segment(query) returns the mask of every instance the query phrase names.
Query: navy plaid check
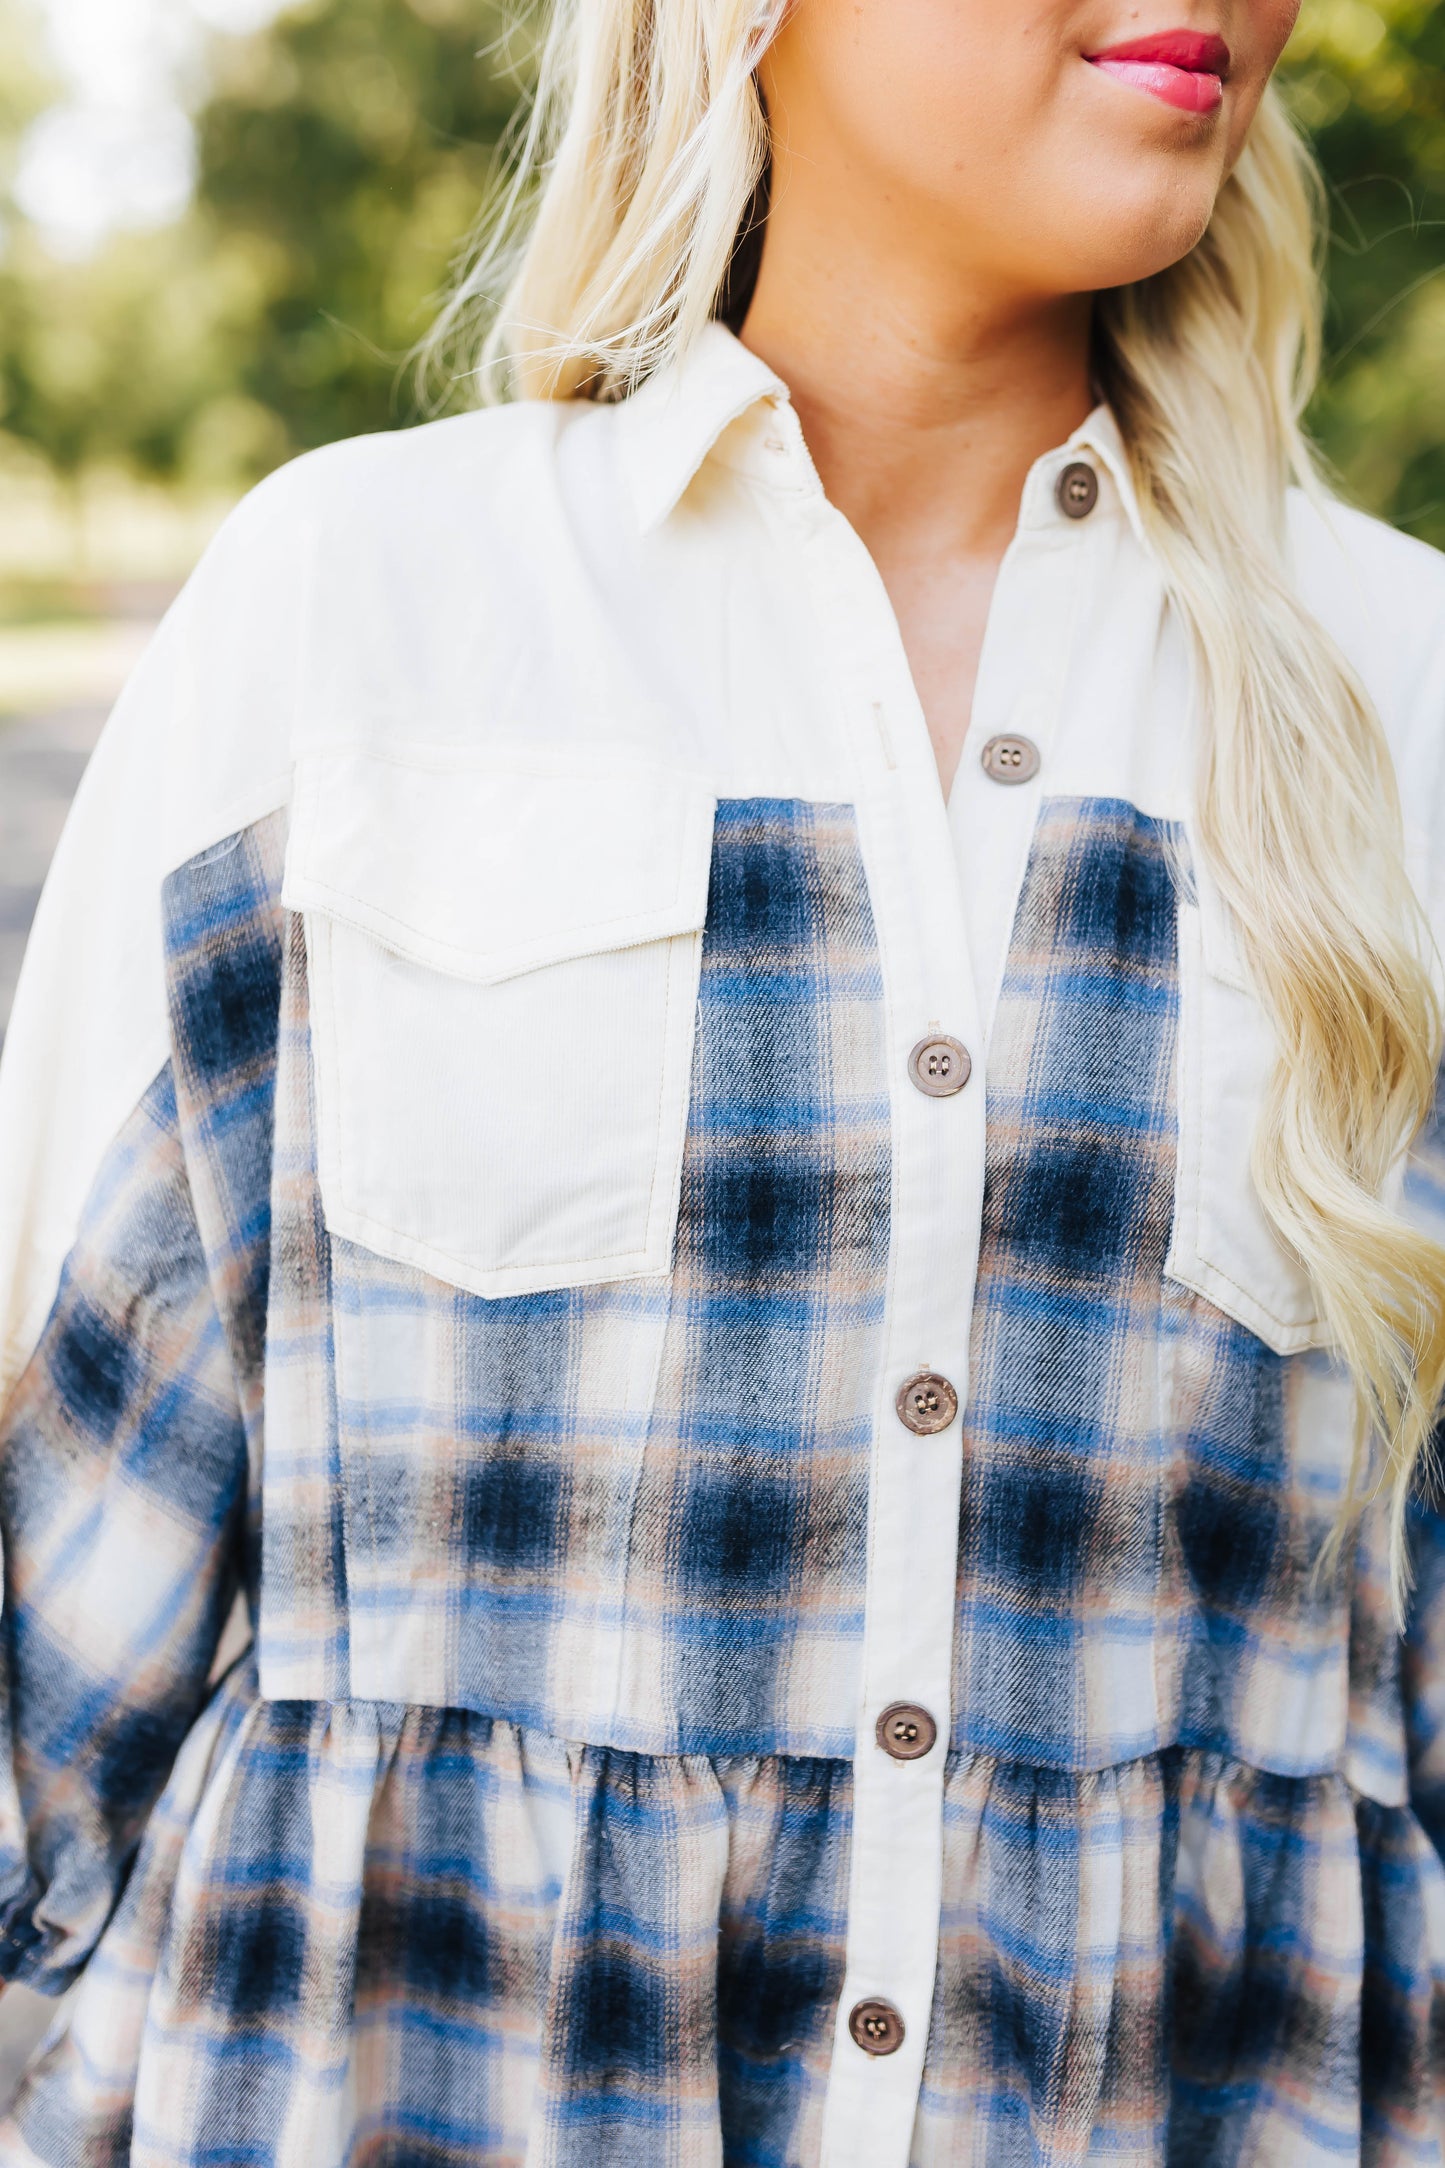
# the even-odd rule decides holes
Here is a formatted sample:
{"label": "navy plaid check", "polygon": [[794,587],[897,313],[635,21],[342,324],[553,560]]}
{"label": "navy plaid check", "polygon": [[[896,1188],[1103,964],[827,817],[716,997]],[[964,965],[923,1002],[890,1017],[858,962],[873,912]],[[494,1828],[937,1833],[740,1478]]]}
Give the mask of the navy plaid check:
{"label": "navy plaid check", "polygon": [[[270,1356],[262,1672],[317,1687],[316,1654],[325,1648],[328,1691],[353,1691],[343,1653],[366,1638],[412,1699],[484,1709],[539,1729],[661,1752],[849,1751],[861,1630],[869,1432],[887,1256],[890,1154],[879,970],[852,810],[761,799],[719,805],[699,989],[691,1104],[672,1277],[484,1300],[345,1241],[320,1242],[304,1030],[304,948],[293,943],[284,994],[277,1183],[278,1274]],[[330,1426],[339,1445],[346,1557],[314,1539],[336,1494],[321,1443]]]}
{"label": "navy plaid check", "polygon": [[[702,2159],[779,2168],[817,2161],[834,2010],[843,1973],[851,1804],[851,1767],[839,1761],[645,1756],[560,1742],[467,1712],[262,1701],[243,1662],[192,1731],[65,2030],[38,2064],[0,2138],[7,2161],[90,2164],[309,2161],[687,2168]],[[1430,2154],[1440,1867],[1409,1811],[1356,1798],[1337,1776],[1286,1780],[1180,1750],[1080,1774],[954,1754],[945,1777],[945,1902],[933,2016],[912,2157],[917,2168],[1033,2168],[1040,2160],[1203,2168],[1350,2157],[1363,2118],[1371,2160],[1394,2168]]]}
{"label": "navy plaid check", "polygon": [[91,1952],[175,1755],[204,1702],[208,1669],[237,1586],[247,1489],[245,1438],[225,1336],[212,1294],[187,1179],[172,1071],[166,1067],[116,1142],[94,1193],[41,1342],[6,1413],[0,1469],[0,1516],[6,1544],[3,1637],[9,1692],[10,1753],[29,1850],[4,1881],[3,1956],[7,1974],[59,1991]]}
{"label": "navy plaid check", "polygon": [[1019,903],[989,1056],[988,1158],[961,1514],[953,1737],[959,1746],[1066,1769],[1102,1767],[1179,1742],[1303,1774],[1327,1764],[1350,1706],[1351,1763],[1386,1798],[1402,1783],[1378,1514],[1364,1527],[1353,1580],[1311,1577],[1340,1493],[1337,1414],[1310,1420],[1310,1395],[1339,1395],[1325,1356],[1278,1357],[1244,1327],[1165,1275],[1175,1185],[1178,988],[1175,888],[1188,874],[1182,833],[1120,801],[1056,799],[1042,807]]}
{"label": "navy plaid check", "polygon": [[1174,1174],[1173,1064],[1177,1007],[1173,833],[1122,802],[1060,800],[1044,806],[1033,841],[990,1044],[988,1150],[961,1511],[954,1726],[957,1743],[1022,1759],[1071,1766],[1118,1761],[1161,1743],[1150,1681],[1158,1588],[1162,1413],[1150,1385],[1157,1363]]}
{"label": "navy plaid check", "polygon": [[[546,2161],[548,2168],[795,2168],[817,2159],[846,1929],[869,1421],[887,1252],[889,1169],[882,991],[852,813],[764,799],[719,808],[673,1278],[487,1303],[327,1237],[316,1186],[303,930],[278,905],[284,820],[265,821],[179,869],[165,889],[173,1055],[107,1157],[49,1321],[0,1432],[10,1759],[27,1834],[2,1882],[4,1969],[54,1991],[85,1967],[75,2006],[0,2128],[0,2158],[20,2164]],[[1399,1691],[1376,1524],[1366,1523],[1349,1599],[1303,1578],[1331,1494],[1288,1457],[1323,1359],[1282,1360],[1163,1274],[1173,1188],[1177,834],[1112,801],[1053,801],[1039,821],[989,1058],[990,1152],[961,1526],[956,1735],[944,1777],[944,1908],[935,1999],[913,2154],[915,2168],[1001,2168],[1066,2161],[1199,2168],[1364,2156],[1381,2168],[1435,2158],[1445,1883],[1438,1859],[1445,1536],[1423,1499],[1415,1519],[1420,1582],[1403,1662],[1417,1812],[1404,1802]],[[1355,1786],[1334,1766],[1273,1775],[1247,1764],[1278,1715],[1318,1688],[1322,1651],[1344,1663]],[[352,1697],[353,1630],[408,1631],[411,1655],[437,1664],[435,1708]],[[233,1591],[259,1584],[262,1654],[315,1682],[308,1694],[263,1699],[249,1655],[211,1692],[206,1681]],[[1416,1154],[1412,1207],[1445,1193],[1434,1131]],[[656,1352],[646,1394],[623,1390],[639,1333]]]}

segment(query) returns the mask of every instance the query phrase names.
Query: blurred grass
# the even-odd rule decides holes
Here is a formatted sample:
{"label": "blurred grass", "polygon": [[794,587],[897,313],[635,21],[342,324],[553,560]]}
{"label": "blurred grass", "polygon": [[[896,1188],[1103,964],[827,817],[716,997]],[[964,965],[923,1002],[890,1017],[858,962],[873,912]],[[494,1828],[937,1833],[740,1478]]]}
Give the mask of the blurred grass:
{"label": "blurred grass", "polygon": [[63,707],[110,704],[158,619],[227,508],[231,492],[199,492],[141,480],[119,468],[60,479],[33,453],[11,445],[0,458],[0,717]]}

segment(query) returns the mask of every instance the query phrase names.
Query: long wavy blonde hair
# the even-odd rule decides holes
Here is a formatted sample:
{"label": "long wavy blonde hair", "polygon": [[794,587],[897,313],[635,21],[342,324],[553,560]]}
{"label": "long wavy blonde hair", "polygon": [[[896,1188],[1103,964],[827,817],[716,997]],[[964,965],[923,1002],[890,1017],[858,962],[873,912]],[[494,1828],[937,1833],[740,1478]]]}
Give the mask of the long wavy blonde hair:
{"label": "long wavy blonde hair", "polygon": [[[1297,597],[1286,567],[1285,500],[1291,483],[1319,489],[1300,419],[1319,364],[1321,192],[1313,162],[1271,90],[1201,243],[1169,271],[1098,298],[1097,370],[1128,444],[1144,516],[1193,650],[1204,719],[1197,835],[1276,1033],[1278,1058],[1254,1140],[1254,1180],[1271,1220],[1311,1273],[1332,1343],[1356,1385],[1361,1419],[1338,1538],[1367,1489],[1388,1492],[1396,1610],[1408,1586],[1405,1502],[1445,1387],[1445,1252],[1381,1199],[1392,1167],[1430,1108],[1441,1026],[1424,921],[1405,873],[1397,787],[1381,723],[1352,668]],[[720,306],[765,194],[769,139],[755,71],[787,0],[553,0],[540,50],[538,82],[480,248],[439,326],[433,352],[460,353],[479,397],[619,398],[689,345]]]}

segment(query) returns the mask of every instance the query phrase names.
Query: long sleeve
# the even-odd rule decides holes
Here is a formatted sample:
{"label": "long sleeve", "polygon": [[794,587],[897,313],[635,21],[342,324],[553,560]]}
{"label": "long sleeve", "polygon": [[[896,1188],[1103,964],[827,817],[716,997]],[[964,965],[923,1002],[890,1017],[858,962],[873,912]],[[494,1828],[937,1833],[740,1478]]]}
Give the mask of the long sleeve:
{"label": "long sleeve", "polygon": [[[1412,1805],[1436,1848],[1445,1859],[1445,1500],[1438,1457],[1442,1441],[1437,1438],[1435,1466],[1423,1469],[1410,1510],[1411,1555],[1414,1574],[1402,1656],[1402,1686],[1404,1691]],[[1434,1112],[1414,1146],[1405,1188],[1410,1217],[1440,1240],[1445,1240],[1445,1073],[1442,1069]]]}
{"label": "long sleeve", "polygon": [[238,1579],[246,1482],[246,1440],[229,1349],[215,1303],[187,1179],[171,1064],[166,1064],[107,1153],[42,1337],[0,1421],[0,1514],[5,1570],[0,1646],[12,1818],[5,1845],[0,1970],[45,1989],[62,1988],[88,1954],[110,1913],[149,1812],[206,1691],[208,1672]]}
{"label": "long sleeve", "polygon": [[252,499],[170,617],[107,728],[79,794],[40,906],[0,1070],[0,1524],[4,1573],[0,1636],[0,1974],[57,1993],[84,1963],[112,1910],[176,1751],[206,1698],[213,1659],[238,1586],[254,1583],[269,1228],[271,1101],[280,959],[279,862],[284,835],[284,701],[263,668],[228,668],[265,623],[279,672],[286,656],[285,618],[257,588],[257,527],[271,515]]}

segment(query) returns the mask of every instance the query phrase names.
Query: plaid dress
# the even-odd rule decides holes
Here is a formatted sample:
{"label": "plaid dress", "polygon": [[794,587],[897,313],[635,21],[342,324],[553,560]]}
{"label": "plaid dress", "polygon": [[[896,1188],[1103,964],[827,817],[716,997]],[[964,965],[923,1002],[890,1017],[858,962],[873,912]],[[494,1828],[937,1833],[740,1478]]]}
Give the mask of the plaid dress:
{"label": "plaid dress", "polygon": [[[0,1966],[66,2000],[0,2131],[0,2162],[31,2168],[445,2168],[475,2161],[543,2168],[961,2168],[1445,2163],[1445,1521],[1420,1503],[1410,1631],[1392,1627],[1377,1512],[1334,1577],[1313,1571],[1348,1466],[1349,1400],[1300,1277],[1251,1204],[1240,1110],[1259,1097],[1260,1024],[1191,839],[1187,747],[1121,447],[1106,414],[1034,473],[995,608],[965,772],[945,808],[863,553],[818,496],[776,381],[719,330],[685,369],[613,413],[495,415],[301,463],[242,508],[168,625],[96,757],[42,909],[0,1086],[4,1756],[0,1756]],[[1442,679],[1431,647],[1412,678],[1374,679],[1422,805]],[[1445,595],[1435,562],[1360,522],[1349,576]],[[1445,1142],[1432,1127],[1411,1160],[1407,1209],[1445,1225]],[[961,1092],[920,1092],[909,1049],[942,1032],[972,1053]],[[1042,751],[1040,776],[1003,790],[977,754],[1000,720]],[[950,1380],[962,1412],[920,1435],[896,1411],[915,1373]],[[1082,459],[1102,484],[1085,532],[1054,487]],[[937,1736],[900,1757],[879,1726],[898,1707]],[[484,575],[497,592],[485,643],[456,596]],[[533,563],[530,616],[506,646],[517,560]],[[547,619],[585,653],[539,660]]]}

